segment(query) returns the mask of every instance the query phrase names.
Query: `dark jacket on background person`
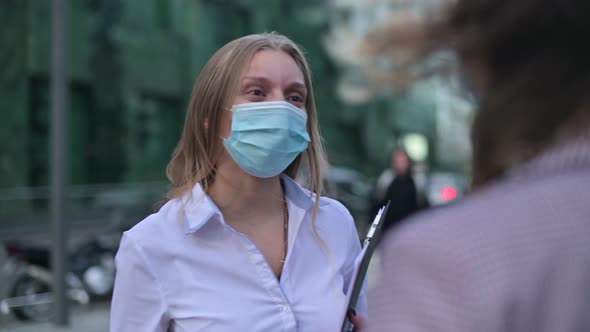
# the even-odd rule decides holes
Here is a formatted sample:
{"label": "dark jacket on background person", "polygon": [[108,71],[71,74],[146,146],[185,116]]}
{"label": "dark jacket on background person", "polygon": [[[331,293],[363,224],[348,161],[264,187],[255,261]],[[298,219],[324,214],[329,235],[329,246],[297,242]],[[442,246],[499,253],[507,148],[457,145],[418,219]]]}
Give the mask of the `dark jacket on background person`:
{"label": "dark jacket on background person", "polygon": [[391,201],[388,212],[384,221],[383,228],[384,232],[415,212],[419,209],[418,204],[417,192],[415,183],[413,179],[410,175],[406,175],[402,176],[396,176],[388,188],[383,200],[380,205],[381,206],[385,205],[387,201]]}
{"label": "dark jacket on background person", "polygon": [[383,241],[381,282],[372,291],[371,314],[368,331],[443,332],[483,331],[522,332],[590,331],[590,208],[590,136],[559,145],[511,171],[510,174],[453,205],[412,218],[392,232]]}

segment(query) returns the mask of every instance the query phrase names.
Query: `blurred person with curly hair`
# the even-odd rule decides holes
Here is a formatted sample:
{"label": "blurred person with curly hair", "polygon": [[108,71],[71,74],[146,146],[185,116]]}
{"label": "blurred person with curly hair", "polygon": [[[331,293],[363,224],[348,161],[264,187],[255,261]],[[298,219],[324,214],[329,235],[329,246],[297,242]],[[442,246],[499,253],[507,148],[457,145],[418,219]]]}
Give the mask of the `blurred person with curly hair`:
{"label": "blurred person with curly hair", "polygon": [[[590,38],[590,3],[586,0],[457,0],[449,3],[443,15],[402,26],[394,24],[375,32],[369,39],[372,53],[391,56],[402,54],[412,62],[439,50],[455,50],[458,56],[461,76],[468,82],[477,98],[478,108],[472,128],[473,164],[473,190],[466,198],[456,204],[418,215],[389,234],[383,241],[382,274],[370,300],[370,318],[368,331],[502,331],[545,332],[590,331],[590,194],[590,49],[586,46]],[[393,79],[398,83],[409,77],[401,75]]]}

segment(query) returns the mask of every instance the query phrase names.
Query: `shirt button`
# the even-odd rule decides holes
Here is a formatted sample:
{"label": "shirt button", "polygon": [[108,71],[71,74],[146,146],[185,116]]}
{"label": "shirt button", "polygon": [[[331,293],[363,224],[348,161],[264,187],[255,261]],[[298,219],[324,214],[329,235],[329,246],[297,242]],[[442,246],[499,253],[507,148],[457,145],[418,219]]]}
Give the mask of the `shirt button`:
{"label": "shirt button", "polygon": [[283,307],[283,311],[286,312],[290,311],[289,310],[289,306],[288,305],[284,305]]}

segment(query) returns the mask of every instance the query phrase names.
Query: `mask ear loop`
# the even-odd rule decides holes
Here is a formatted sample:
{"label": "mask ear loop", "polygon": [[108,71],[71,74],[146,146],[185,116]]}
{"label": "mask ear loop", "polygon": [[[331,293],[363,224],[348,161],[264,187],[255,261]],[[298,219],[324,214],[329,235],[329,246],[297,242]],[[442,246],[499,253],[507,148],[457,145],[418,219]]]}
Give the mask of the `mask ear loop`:
{"label": "mask ear loop", "polygon": [[[223,105],[222,110],[223,110],[231,112],[234,112],[233,106],[230,107],[224,106]],[[222,141],[223,142],[229,139],[231,136],[232,134],[230,129],[230,136],[226,138],[221,135],[219,137]],[[233,126],[233,120],[232,122],[232,128]]]}

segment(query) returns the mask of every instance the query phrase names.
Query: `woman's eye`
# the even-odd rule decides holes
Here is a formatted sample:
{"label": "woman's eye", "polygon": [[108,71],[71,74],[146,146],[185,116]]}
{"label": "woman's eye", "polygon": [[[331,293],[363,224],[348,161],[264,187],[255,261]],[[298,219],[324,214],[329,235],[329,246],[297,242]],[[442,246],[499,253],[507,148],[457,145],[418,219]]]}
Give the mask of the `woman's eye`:
{"label": "woman's eye", "polygon": [[259,89],[250,89],[252,90],[248,90],[247,93],[248,95],[259,96],[263,96],[263,91]]}
{"label": "woman's eye", "polygon": [[302,97],[295,95],[296,96],[292,96],[288,97],[288,100],[292,102],[298,103],[302,103],[304,102]]}

